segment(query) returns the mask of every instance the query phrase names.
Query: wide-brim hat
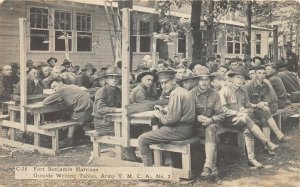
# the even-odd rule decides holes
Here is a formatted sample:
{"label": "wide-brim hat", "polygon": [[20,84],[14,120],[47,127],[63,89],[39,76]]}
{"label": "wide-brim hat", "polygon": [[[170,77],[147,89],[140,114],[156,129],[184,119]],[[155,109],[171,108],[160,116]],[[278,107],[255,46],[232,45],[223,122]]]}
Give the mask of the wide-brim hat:
{"label": "wide-brim hat", "polygon": [[194,79],[195,78],[194,74],[191,70],[187,69],[186,70],[182,76],[180,78],[177,73],[176,76],[177,82],[182,82],[188,80]]}
{"label": "wide-brim hat", "polygon": [[209,69],[207,67],[203,66],[202,66],[198,68],[197,74],[195,74],[194,78],[199,78],[205,76],[211,77],[212,75],[210,73]]}
{"label": "wide-brim hat", "polygon": [[164,82],[175,78],[177,72],[175,70],[171,69],[167,69],[167,70],[160,71],[155,74],[158,76],[158,82]]}
{"label": "wide-brim hat", "polygon": [[122,76],[120,75],[115,67],[111,67],[107,69],[106,72],[106,73],[103,77],[113,76],[120,77]]}
{"label": "wide-brim hat", "polygon": [[257,59],[261,61],[259,62],[263,62],[263,59],[261,57],[257,56],[255,56],[254,58],[253,56],[253,61],[254,61]]}
{"label": "wide-brim hat", "polygon": [[97,72],[97,75],[95,79],[96,81],[100,79],[100,78],[104,78],[106,74],[106,71],[105,70],[101,70]]}
{"label": "wide-brim hat", "polygon": [[94,73],[95,72],[98,70],[92,65],[93,64],[88,63],[86,64],[84,69],[81,70],[84,71],[88,69],[92,69]]}
{"label": "wide-brim hat", "polygon": [[71,62],[67,59],[66,59],[62,62],[64,63],[60,66],[70,65],[72,62]]}
{"label": "wide-brim hat", "polygon": [[240,75],[245,77],[245,79],[250,79],[249,75],[242,69],[238,69],[234,70],[230,70],[227,74],[228,77],[233,77],[235,75]]}
{"label": "wide-brim hat", "polygon": [[57,58],[51,57],[47,60],[48,65],[52,59],[53,60],[54,60],[56,64],[57,60]]}
{"label": "wide-brim hat", "polygon": [[158,77],[153,71],[147,70],[149,71],[145,71],[138,74],[136,80],[137,83],[141,82],[141,80],[144,76],[148,75],[152,75],[153,76],[153,80],[155,83],[158,79]]}

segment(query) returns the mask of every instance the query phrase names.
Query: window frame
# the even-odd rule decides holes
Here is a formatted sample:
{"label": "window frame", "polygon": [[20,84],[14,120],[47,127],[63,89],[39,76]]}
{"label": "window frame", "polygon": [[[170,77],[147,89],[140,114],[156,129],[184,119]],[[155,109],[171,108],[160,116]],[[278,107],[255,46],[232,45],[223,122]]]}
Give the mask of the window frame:
{"label": "window frame", "polygon": [[57,9],[53,8],[54,10],[54,17],[53,21],[54,25],[53,27],[54,31],[53,30],[54,34],[54,38],[53,43],[54,41],[53,48],[54,52],[66,52],[63,50],[56,50],[56,32],[59,32],[59,29],[55,29],[55,15],[56,11],[64,12],[68,12],[70,13],[70,17],[71,21],[70,30],[67,30],[65,31],[71,33],[71,38],[72,36],[71,43],[71,50],[69,47],[69,52],[73,52],[74,51],[74,47],[73,42],[74,44],[74,40],[73,37],[74,39],[73,33],[74,27],[73,23],[74,25],[73,15],[73,11],[71,10]]}
{"label": "window frame", "polygon": [[[51,22],[50,13],[51,9],[46,7],[31,5],[27,7],[28,12],[27,13],[27,17],[29,21],[27,23],[27,28],[29,35],[27,44],[28,42],[27,49],[31,52],[51,52],[50,40],[51,36]],[[31,47],[31,30],[36,30],[36,31],[40,30],[44,31],[48,31],[48,39],[49,43],[47,44],[48,46],[48,50],[32,50]],[[48,18],[47,29],[43,28],[31,28],[31,8],[45,9],[48,11],[47,20]]]}
{"label": "window frame", "polygon": [[[245,45],[245,31],[241,30],[240,29],[238,33],[239,37],[238,36],[239,40],[237,42],[236,37],[236,32],[229,32],[227,30],[226,35],[226,52],[227,54],[236,55],[242,55],[244,54],[244,50],[243,46]],[[228,50],[228,43],[232,43],[232,53],[229,53]],[[239,46],[239,53],[236,53],[236,47],[237,43]],[[230,41],[228,41],[228,37],[230,37],[233,39]],[[232,35],[228,36],[229,33]]]}
{"label": "window frame", "polygon": [[[75,36],[73,37],[76,37],[76,52],[81,53],[92,53],[94,52],[93,43],[93,18],[94,18],[93,14],[88,12],[82,11],[75,11],[73,18],[75,19],[74,22],[75,20],[74,26]],[[78,33],[81,33],[79,32],[84,33],[90,33],[91,35],[91,51],[78,51]],[[91,22],[90,31],[78,31],[77,28],[77,16],[78,12],[80,14],[90,14],[91,16]]]}
{"label": "window frame", "polygon": [[[255,35],[255,54],[257,54],[261,55],[262,51],[262,33],[258,32],[256,32]],[[257,52],[258,48],[257,49],[258,44],[260,46],[259,51],[259,53]],[[260,35],[260,39],[258,40],[257,34],[258,35]]]}

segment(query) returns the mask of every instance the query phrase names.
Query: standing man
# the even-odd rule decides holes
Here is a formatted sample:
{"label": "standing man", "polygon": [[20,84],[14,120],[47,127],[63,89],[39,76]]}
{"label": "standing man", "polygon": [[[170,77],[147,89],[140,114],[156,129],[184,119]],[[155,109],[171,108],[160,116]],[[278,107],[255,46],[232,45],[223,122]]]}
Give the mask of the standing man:
{"label": "standing man", "polygon": [[288,41],[284,46],[286,50],[286,58],[287,64],[286,62],[286,67],[288,71],[297,73],[298,75],[298,69],[299,71],[298,64],[298,60],[299,60],[297,55],[293,52],[292,51],[293,46],[291,41]]}
{"label": "standing man", "polygon": [[11,79],[12,71],[12,67],[10,65],[6,65],[2,67],[2,72],[0,74],[0,108],[2,108],[2,104],[3,102],[11,100],[11,96],[13,93],[13,85]]}
{"label": "standing man", "polygon": [[[91,116],[93,108],[93,102],[90,98],[89,94],[77,86],[75,85],[67,85],[63,83],[61,78],[56,78],[50,82],[51,87],[55,92],[44,99],[43,102],[44,105],[48,105],[56,102],[60,100],[64,101],[67,105],[71,105],[73,107],[73,111],[71,117],[72,120],[80,122],[83,126],[83,129],[87,127],[88,127],[87,121],[88,123],[91,119]],[[73,137],[75,129],[74,125],[73,127],[69,127],[67,136],[64,140],[60,142],[61,146],[65,146],[68,147],[73,145]]]}
{"label": "standing man", "polygon": [[210,87],[210,78],[209,69],[205,67],[201,68],[201,72],[196,78],[198,81],[197,86],[193,88],[190,92],[194,99],[196,107],[196,120],[198,123],[198,127],[205,127],[205,150],[206,158],[203,170],[200,177],[205,177],[218,176],[218,171],[216,166],[217,148],[217,144],[216,127],[220,122],[224,120],[225,116],[220,100],[219,94]]}
{"label": "standing man", "polygon": [[80,87],[91,88],[94,84],[94,79],[93,81],[92,77],[97,70],[92,64],[88,63],[85,66],[84,70],[83,68],[82,71],[83,73],[82,74],[77,76],[76,79],[75,84],[79,86]]}
{"label": "standing man", "polygon": [[57,60],[57,59],[53,57],[50,57],[47,61],[47,62],[52,69],[56,64]]}
{"label": "standing man", "polygon": [[262,164],[255,159],[254,144],[254,139],[253,135],[267,147],[271,151],[273,151],[279,146],[274,144],[268,139],[264,135],[260,128],[253,122],[249,115],[253,116],[251,112],[251,108],[257,107],[257,105],[252,105],[249,100],[247,93],[242,87],[247,76],[242,69],[236,69],[238,70],[228,72],[228,76],[232,82],[222,88],[219,93],[224,112],[225,112],[226,116],[225,120],[222,124],[228,127],[240,129],[244,134],[245,141],[248,158],[248,164],[257,168],[262,168],[264,164]]}
{"label": "standing man", "polygon": [[160,129],[148,132],[143,134],[139,136],[138,140],[139,148],[141,155],[142,160],[145,166],[153,166],[153,157],[149,146],[153,144],[163,143],[167,143],[173,141],[178,141],[187,139],[192,136],[193,128],[193,124],[195,117],[195,103],[192,96],[186,89],[182,88],[176,84],[176,79],[175,77],[176,71],[172,70],[165,70],[157,73],[160,82],[164,93],[170,95],[169,102],[166,111],[160,106],[155,107],[154,117],[158,118],[162,126]]}

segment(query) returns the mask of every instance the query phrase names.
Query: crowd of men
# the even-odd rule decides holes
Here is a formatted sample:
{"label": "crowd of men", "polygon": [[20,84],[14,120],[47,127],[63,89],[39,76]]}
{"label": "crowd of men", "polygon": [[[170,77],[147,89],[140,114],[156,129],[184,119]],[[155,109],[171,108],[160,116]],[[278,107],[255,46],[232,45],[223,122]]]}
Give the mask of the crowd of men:
{"label": "crowd of men", "polygon": [[[254,137],[264,144],[266,155],[275,156],[275,150],[278,146],[270,141],[271,130],[281,142],[287,141],[291,138],[282,133],[272,116],[279,109],[283,108],[291,102],[300,102],[293,100],[292,96],[300,91],[300,87],[298,79],[298,58],[291,50],[293,46],[289,42],[286,46],[287,52],[287,58],[274,63],[271,59],[256,57],[252,58],[248,57],[243,60],[239,58],[232,59],[227,63],[221,63],[219,58],[211,57],[206,60],[205,65],[198,63],[190,64],[188,59],[181,59],[176,55],[173,60],[169,59],[159,59],[156,66],[152,68],[152,61],[150,56],[146,55],[138,65],[130,78],[133,88],[130,93],[130,103],[141,103],[164,99],[169,99],[167,106],[155,106],[154,115],[162,126],[157,130],[132,126],[130,133],[132,137],[138,138],[139,149],[142,161],[145,166],[153,166],[153,156],[150,148],[150,144],[165,143],[176,140],[183,140],[193,137],[199,128],[205,130],[205,150],[206,158],[201,177],[218,176],[218,170],[216,166],[217,144],[216,130],[218,126],[226,126],[241,130],[244,134],[249,165],[262,169],[263,164],[256,160],[254,150]],[[104,121],[104,116],[108,113],[122,112],[121,106],[122,104],[120,84],[122,62],[117,62],[115,66],[105,66],[98,70],[88,62],[83,69],[73,65],[69,60],[65,60],[59,66],[56,58],[51,57],[45,62],[39,63],[35,66],[31,60],[27,62],[27,95],[42,94],[44,89],[52,89],[55,91],[42,101],[46,105],[51,104],[61,100],[74,108],[70,119],[81,122],[84,130],[95,128],[95,136],[114,135],[114,124]],[[20,89],[17,64],[3,65],[0,76],[0,102],[18,98],[20,94]],[[75,127],[70,127],[66,138],[61,141],[61,145],[69,146],[73,144]],[[135,149],[130,147],[123,150],[126,160],[136,160]],[[100,88],[92,98],[82,87],[87,89],[96,87]],[[173,165],[170,155],[166,154],[164,163]]]}

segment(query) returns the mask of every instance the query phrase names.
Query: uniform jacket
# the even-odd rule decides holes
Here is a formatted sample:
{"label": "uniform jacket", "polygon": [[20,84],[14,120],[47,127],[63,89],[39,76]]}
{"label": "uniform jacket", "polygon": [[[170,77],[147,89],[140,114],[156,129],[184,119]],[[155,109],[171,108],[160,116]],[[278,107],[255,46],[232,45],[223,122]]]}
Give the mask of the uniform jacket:
{"label": "uniform jacket", "polygon": [[285,98],[287,97],[287,93],[284,85],[281,79],[281,78],[278,77],[277,74],[273,74],[273,75],[268,76],[268,80],[269,80],[275,92],[276,93],[278,98]]}
{"label": "uniform jacket", "polygon": [[[29,78],[27,78],[27,95],[30,95],[43,94],[43,91],[44,87],[42,82],[39,78],[38,83],[39,84],[35,85],[34,81],[33,81]],[[16,86],[16,88],[14,92],[14,95],[20,95],[20,81]]]}
{"label": "uniform jacket", "polygon": [[288,52],[287,51],[286,56],[288,62],[286,66],[286,67],[289,71],[298,73],[298,59],[297,55],[293,52]]}
{"label": "uniform jacket", "polygon": [[97,117],[98,118],[103,118],[103,116],[107,113],[112,113],[116,111],[116,108],[121,108],[122,102],[122,100],[121,89],[117,87],[114,88],[107,84],[108,85],[106,85],[98,90],[95,94],[95,99],[93,109],[93,116]]}
{"label": "uniform jacket", "polygon": [[0,103],[1,103],[5,101],[9,101],[11,98],[12,93],[13,95],[13,85],[11,81],[10,77],[6,76],[1,73],[0,74]]}
{"label": "uniform jacket", "polygon": [[215,123],[219,123],[224,120],[225,116],[225,114],[220,101],[220,97],[218,93],[211,88],[209,88],[204,92],[200,91],[198,86],[195,86],[190,92],[192,95],[194,99],[196,107],[196,116],[199,115],[203,115],[212,119],[214,124]]}
{"label": "uniform jacket", "polygon": [[46,104],[51,104],[59,100],[63,100],[67,105],[71,105],[73,106],[73,110],[74,112],[87,111],[92,109],[93,103],[89,96],[89,94],[82,90],[82,89],[75,85],[66,85],[64,84],[60,89],[51,95],[50,95],[43,100],[43,104],[48,105]]}
{"label": "uniform jacket", "polygon": [[300,87],[299,82],[297,78],[292,72],[286,71],[281,71],[283,72],[278,72],[278,74],[277,74],[281,79],[284,85],[287,92],[288,93],[290,94],[297,91],[300,91]]}
{"label": "uniform jacket", "polygon": [[151,93],[148,93],[153,89],[149,88],[148,88],[141,83],[135,87],[132,91],[130,95],[130,103],[139,103],[152,101],[156,100],[156,97],[152,96]]}
{"label": "uniform jacket", "polygon": [[172,91],[171,90],[169,101],[167,108],[167,113],[162,115],[161,115],[159,119],[162,124],[169,126],[173,126],[185,124],[184,125],[192,124],[192,123],[195,119],[195,103],[193,99],[193,97],[191,93],[185,89],[179,86],[175,86],[177,87]]}

